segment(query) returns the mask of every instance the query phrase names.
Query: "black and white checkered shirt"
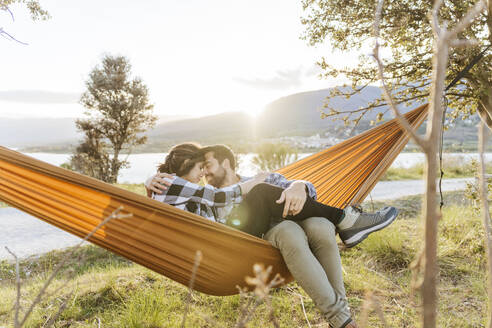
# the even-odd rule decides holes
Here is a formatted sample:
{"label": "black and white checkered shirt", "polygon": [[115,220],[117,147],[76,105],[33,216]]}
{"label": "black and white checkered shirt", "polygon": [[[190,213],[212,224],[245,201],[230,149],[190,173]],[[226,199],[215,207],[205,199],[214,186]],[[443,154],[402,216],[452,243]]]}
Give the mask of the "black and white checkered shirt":
{"label": "black and white checkered shirt", "polygon": [[[171,179],[166,179],[173,184],[161,194],[157,194],[153,193],[152,198],[159,201],[175,206],[179,208],[199,215],[209,220],[220,222],[224,222],[225,219],[235,206],[242,202],[241,188],[236,184],[222,188],[216,188],[210,185],[202,186],[188,181],[179,177]],[[276,173],[272,173],[266,178],[264,182],[280,187],[284,189],[288,188],[294,181],[286,179],[283,175]],[[310,182],[302,181],[306,184],[308,195],[315,200],[317,196],[315,188]],[[240,181],[243,182],[253,179],[250,177],[240,177]]]}

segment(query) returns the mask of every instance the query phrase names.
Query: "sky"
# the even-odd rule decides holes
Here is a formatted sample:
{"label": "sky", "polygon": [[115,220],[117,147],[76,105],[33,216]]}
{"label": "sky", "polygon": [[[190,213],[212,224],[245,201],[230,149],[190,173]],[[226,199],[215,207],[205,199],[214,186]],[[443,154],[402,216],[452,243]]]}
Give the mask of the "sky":
{"label": "sky", "polygon": [[332,87],[345,81],[339,80],[323,80],[318,77],[320,70],[315,63],[324,55],[337,66],[355,65],[357,54],[345,54],[333,53],[328,43],[313,47],[300,38],[304,28],[299,20],[303,14],[300,0],[201,0],[168,0],[162,1],[96,0],[39,0],[42,6],[53,17],[46,21],[32,21],[26,8],[17,4],[11,7],[15,20],[6,11],[0,11],[0,27],[28,46],[0,38],[0,118],[83,117],[84,108],[78,102],[90,71],[99,64],[104,55],[124,55],[130,59],[133,74],[141,78],[148,87],[155,114],[159,116],[204,116],[230,111],[243,111],[255,116],[270,102],[280,97],[295,93]]}

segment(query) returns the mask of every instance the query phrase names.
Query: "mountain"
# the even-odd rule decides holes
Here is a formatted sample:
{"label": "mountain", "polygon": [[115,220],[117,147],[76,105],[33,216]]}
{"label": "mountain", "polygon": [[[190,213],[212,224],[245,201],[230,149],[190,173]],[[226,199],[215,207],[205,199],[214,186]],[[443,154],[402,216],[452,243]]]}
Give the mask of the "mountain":
{"label": "mountain", "polygon": [[[340,120],[334,122],[331,118],[321,119],[321,109],[326,98],[330,93],[330,89],[321,90],[299,93],[280,98],[267,105],[262,113],[255,119],[242,112],[220,114],[170,123],[161,124],[148,134],[150,143],[156,139],[193,140],[208,142],[212,139],[226,139],[260,137],[272,137],[300,135],[312,135],[324,131],[336,135],[344,134],[338,130],[347,130]],[[365,105],[380,96],[380,88],[368,86],[361,93],[348,99],[344,98],[338,98],[331,101],[332,105],[338,108],[355,109]],[[386,110],[382,108],[369,113],[365,116],[359,129],[365,129],[369,126],[369,122],[375,118],[378,112]],[[390,117],[389,112],[384,117]]]}
{"label": "mountain", "polygon": [[74,143],[82,137],[77,132],[75,126],[75,119],[71,118],[36,118],[22,119],[0,118],[0,145],[11,147],[25,147],[51,145]]}
{"label": "mountain", "polygon": [[[59,147],[64,148],[69,144],[76,144],[82,139],[83,135],[77,132],[75,125],[75,118],[30,118],[26,119],[4,118],[0,117],[0,145],[12,148],[39,147],[50,145],[50,149],[55,149]],[[161,116],[157,121],[162,124],[173,121],[187,119],[189,116]]]}
{"label": "mountain", "polygon": [[[187,141],[196,141],[204,144],[225,143],[232,145],[236,151],[250,151],[256,146],[257,138],[279,138],[285,136],[309,136],[318,135],[343,139],[360,132],[370,128],[370,121],[374,119],[379,112],[385,112],[386,108],[379,108],[366,114],[356,129],[345,127],[342,121],[329,118],[321,119],[321,111],[326,98],[330,93],[330,88],[289,95],[278,99],[266,105],[264,110],[258,117],[254,118],[242,112],[229,112],[197,118],[178,119],[180,117],[163,118],[155,128],[147,132],[148,143],[135,150],[139,152],[163,152],[176,143]],[[69,147],[77,144],[81,137],[75,130],[74,119],[34,119],[20,120],[0,118],[0,145],[6,145],[10,147],[24,147],[35,146],[30,151],[52,151],[65,152],[70,151]],[[479,119],[475,116],[467,121],[457,121],[456,126],[445,133],[445,143],[452,146],[454,151],[476,149],[476,123]],[[336,108],[351,110],[364,106],[369,102],[380,97],[380,88],[368,86],[362,92],[347,99],[343,97],[332,99],[330,105]],[[393,116],[389,111],[384,116],[387,120]],[[404,109],[410,110],[416,106]]]}
{"label": "mountain", "polygon": [[242,112],[228,112],[215,115],[160,124],[150,131],[148,133],[149,140],[169,139],[180,140],[189,140],[194,139],[199,140],[211,138],[214,139],[227,137],[228,138],[233,138],[247,136],[253,134],[253,121],[250,116]]}
{"label": "mountain", "polygon": [[[287,134],[291,135],[300,134],[302,135],[311,134],[320,130],[331,130],[337,134],[334,130],[338,130],[343,126],[343,122],[339,120],[334,122],[331,118],[321,119],[321,113],[325,102],[330,93],[330,89],[323,89],[321,90],[299,93],[280,98],[267,105],[264,111],[258,118],[258,130],[261,135],[267,137],[276,137]],[[380,88],[368,86],[359,94],[355,95],[348,99],[344,97],[338,97],[331,100],[330,105],[336,108],[349,109],[356,109],[366,105],[380,96]],[[367,115],[363,120],[367,122],[374,119],[375,115],[380,111],[378,110]]]}

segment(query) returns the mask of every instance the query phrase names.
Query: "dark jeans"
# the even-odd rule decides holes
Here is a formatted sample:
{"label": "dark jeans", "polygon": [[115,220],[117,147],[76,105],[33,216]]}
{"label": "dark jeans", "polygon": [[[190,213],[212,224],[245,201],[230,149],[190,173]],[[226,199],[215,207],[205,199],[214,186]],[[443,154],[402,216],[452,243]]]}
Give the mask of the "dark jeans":
{"label": "dark jeans", "polygon": [[[232,211],[227,221],[228,225],[250,234],[260,237],[270,229],[272,220],[281,218],[284,210],[284,203],[276,203],[284,189],[276,186],[265,183],[261,183],[252,188],[250,192],[245,196],[242,203]],[[296,221],[300,221],[312,217],[323,217],[327,219],[336,226],[342,220],[344,210],[319,203],[308,196],[304,205],[300,213],[293,216],[289,215],[285,219]]]}

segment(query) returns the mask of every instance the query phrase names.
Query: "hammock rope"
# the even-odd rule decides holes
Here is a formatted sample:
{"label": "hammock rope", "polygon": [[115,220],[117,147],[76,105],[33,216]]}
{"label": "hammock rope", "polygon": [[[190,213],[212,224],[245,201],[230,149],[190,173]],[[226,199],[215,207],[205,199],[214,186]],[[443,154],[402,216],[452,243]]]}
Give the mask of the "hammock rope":
{"label": "hammock rope", "polygon": [[[252,264],[259,263],[273,266],[273,277],[277,272],[289,282],[292,278],[279,252],[266,241],[196,215],[85,176],[43,162],[0,146],[0,200],[70,233],[83,238],[116,209],[123,205],[123,213],[133,213],[131,218],[111,221],[95,233],[89,241],[133,261],[184,285],[188,285],[193,269],[196,251],[200,250],[203,256],[195,278],[194,289],[212,295],[230,295],[239,293],[236,286],[248,287],[243,277],[252,274]],[[368,194],[408,141],[408,137],[394,119],[279,170],[282,174],[291,179],[301,179],[311,181],[318,190],[318,199],[324,203],[340,207],[361,202]],[[418,127],[427,116],[427,106],[423,105],[405,114],[412,126]]]}

